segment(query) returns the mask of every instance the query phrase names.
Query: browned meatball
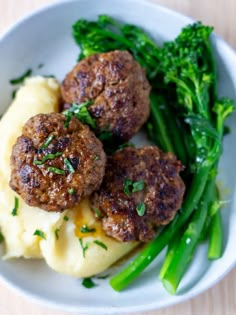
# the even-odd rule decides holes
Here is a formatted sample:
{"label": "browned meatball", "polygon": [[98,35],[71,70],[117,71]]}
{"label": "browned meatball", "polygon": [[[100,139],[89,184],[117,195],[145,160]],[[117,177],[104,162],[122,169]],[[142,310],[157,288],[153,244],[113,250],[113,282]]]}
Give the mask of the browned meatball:
{"label": "browned meatball", "polygon": [[138,132],[149,116],[149,100],[150,86],[145,75],[145,71],[133,58],[127,51],[113,51],[108,53],[96,54],[82,60],[66,76],[61,87],[62,96],[66,104],[65,108],[68,108],[68,104],[79,103],[92,99],[93,103],[88,109],[90,113],[96,120],[96,128],[95,133],[100,134],[103,130],[110,131],[117,142],[125,142]]}
{"label": "browned meatball", "polygon": [[15,191],[31,206],[36,206],[49,211],[60,211],[74,206],[80,201],[82,197],[90,195],[94,190],[98,189],[102,181],[105,169],[106,157],[100,141],[88,127],[80,123],[76,118],[72,117],[67,127],[66,119],[63,114],[55,113],[49,114],[40,114],[30,118],[23,128],[23,132],[13,147],[11,158],[11,173],[10,186]]}
{"label": "browned meatball", "polygon": [[167,224],[171,221],[180,207],[182,202],[185,189],[184,183],[178,173],[183,169],[182,164],[178,161],[172,153],[164,153],[156,147],[152,146],[147,146],[139,149],[129,147],[117,152],[108,158],[104,180],[99,191],[94,193],[91,198],[93,207],[99,209],[104,215],[102,222],[105,233],[121,241],[141,241],[145,242],[150,240],[155,236],[158,226]]}

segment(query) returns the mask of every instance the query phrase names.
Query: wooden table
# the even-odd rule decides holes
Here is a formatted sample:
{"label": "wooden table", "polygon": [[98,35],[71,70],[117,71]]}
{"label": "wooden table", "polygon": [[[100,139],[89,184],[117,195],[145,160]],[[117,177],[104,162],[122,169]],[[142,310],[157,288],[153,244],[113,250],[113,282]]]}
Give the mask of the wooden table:
{"label": "wooden table", "polygon": [[[135,315],[206,315],[236,315],[236,269],[234,269],[217,285],[197,297],[176,306],[152,312],[144,312]],[[215,26],[216,32],[220,35],[236,49],[236,21],[235,17],[236,11],[236,0],[155,0],[151,0],[155,3],[165,5],[195,18],[196,19]],[[6,287],[4,284],[0,283],[0,314],[3,315],[56,315],[64,315],[69,313],[52,310],[35,304],[30,301],[25,299]],[[44,5],[54,1],[50,0],[0,0],[0,33],[4,32],[6,29],[20,17]]]}

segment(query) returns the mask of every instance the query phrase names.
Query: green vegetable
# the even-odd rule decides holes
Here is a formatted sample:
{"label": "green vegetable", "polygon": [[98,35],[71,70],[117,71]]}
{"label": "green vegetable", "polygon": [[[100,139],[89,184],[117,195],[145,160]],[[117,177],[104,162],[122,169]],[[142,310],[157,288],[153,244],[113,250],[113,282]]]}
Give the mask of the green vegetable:
{"label": "green vegetable", "polygon": [[93,242],[95,242],[93,243],[101,247],[106,250],[108,249],[106,245],[102,242],[98,240],[94,240]]}
{"label": "green vegetable", "polygon": [[136,192],[140,191],[144,189],[145,184],[143,180],[139,180],[141,181],[133,182],[133,187],[132,192]]}
{"label": "green vegetable", "polygon": [[8,82],[10,82],[10,84],[14,85],[18,84],[23,83],[24,80],[32,74],[32,69],[29,69],[22,74],[22,75],[17,78],[12,79]]}
{"label": "green vegetable", "polygon": [[137,192],[143,190],[145,185],[145,182],[142,180],[135,182],[134,182],[131,180],[126,178],[124,181],[124,193],[128,196],[130,196],[131,192]]}
{"label": "green vegetable", "polygon": [[118,49],[121,50],[128,50],[140,64],[146,68],[148,76],[154,77],[157,71],[156,66],[158,62],[158,55],[156,51],[156,45],[154,41],[152,41],[144,31],[137,27],[132,25],[121,25],[110,17],[105,15],[101,15],[96,22],[92,21],[92,22],[82,19],[77,21],[73,26],[73,35],[75,40],[80,47],[81,51],[79,58],[80,60],[91,55],[92,54],[110,51]]}
{"label": "green vegetable", "polygon": [[85,278],[82,280],[82,284],[84,287],[89,289],[95,287],[96,285],[92,279],[90,278]]}
{"label": "green vegetable", "polygon": [[0,231],[0,244],[4,241],[4,237],[2,233]]}
{"label": "green vegetable", "polygon": [[14,100],[16,96],[16,94],[18,90],[19,89],[16,89],[12,91],[12,99]]}
{"label": "green vegetable", "polygon": [[56,228],[54,232],[55,234],[56,239],[58,240],[59,238],[59,228]]}
{"label": "green vegetable", "polygon": [[69,188],[68,191],[68,192],[71,196],[74,192],[74,189],[73,188]]}
{"label": "green vegetable", "polygon": [[38,236],[46,240],[46,236],[44,232],[40,230],[36,229],[33,235],[36,236]]}
{"label": "green vegetable", "polygon": [[93,129],[97,128],[96,127],[96,121],[91,115],[88,110],[88,107],[94,103],[91,101],[86,101],[86,102],[79,104],[74,103],[69,109],[63,112],[63,113],[66,117],[66,120],[64,124],[64,127],[67,128],[72,117],[74,116],[82,122],[88,125]]}
{"label": "green vegetable", "polygon": [[80,228],[80,232],[85,233],[89,233],[94,232],[97,230],[94,228],[90,228],[86,225],[84,225]]}
{"label": "green vegetable", "polygon": [[51,142],[53,140],[54,136],[52,133],[51,135],[49,135],[45,142],[40,148],[40,149],[44,149],[48,147],[48,146]]}
{"label": "green vegetable", "polygon": [[79,238],[79,242],[82,249],[83,256],[85,259],[86,254],[86,250],[87,251],[89,247],[87,246],[90,244],[86,243],[84,246],[83,241],[83,239],[81,238]]}
{"label": "green vegetable", "polygon": [[19,199],[16,197],[14,197],[14,207],[11,213],[13,215],[11,216],[16,216],[18,213],[19,203]]}
{"label": "green vegetable", "polygon": [[61,156],[64,153],[60,152],[56,152],[58,153],[52,154],[53,153],[45,155],[42,159],[43,160],[34,160],[33,163],[35,165],[41,165],[47,161],[48,160],[52,160],[56,158],[57,157]]}
{"label": "green vegetable", "polygon": [[95,162],[99,160],[100,160],[99,156],[95,156],[93,161]]}
{"label": "green vegetable", "polygon": [[98,208],[94,208],[94,206],[92,209],[97,217],[101,219],[102,217],[103,219],[103,216],[101,212]]}
{"label": "green vegetable", "polygon": [[209,228],[209,240],[208,255],[208,259],[211,260],[217,259],[221,257],[222,256],[223,248],[223,234],[222,221],[220,209],[212,216]]}
{"label": "green vegetable", "polygon": [[145,213],[146,207],[144,203],[142,202],[141,202],[137,204],[136,209],[137,212],[139,216],[143,216]]}
{"label": "green vegetable", "polygon": [[75,170],[70,161],[68,160],[70,159],[65,158],[64,161],[65,166],[68,172],[70,173],[74,173],[75,171]]}
{"label": "green vegetable", "polygon": [[130,191],[132,188],[133,182],[130,180],[126,178],[124,181],[124,193],[128,196],[130,196]]}
{"label": "green vegetable", "polygon": [[69,217],[65,215],[63,218],[64,221],[68,221],[69,219]]}
{"label": "green vegetable", "polygon": [[207,184],[197,209],[195,211],[192,219],[188,226],[183,235],[179,240],[179,245],[178,243],[175,249],[174,256],[170,260],[169,265],[163,273],[161,278],[164,286],[171,294],[175,294],[176,291],[182,277],[191,261],[192,261],[194,252],[198,243],[205,221],[207,217],[208,207],[212,201],[212,197],[215,183],[213,179],[207,183]]}
{"label": "green vegetable", "polygon": [[59,175],[65,175],[65,171],[61,169],[54,167],[48,167],[48,169],[49,171]]}

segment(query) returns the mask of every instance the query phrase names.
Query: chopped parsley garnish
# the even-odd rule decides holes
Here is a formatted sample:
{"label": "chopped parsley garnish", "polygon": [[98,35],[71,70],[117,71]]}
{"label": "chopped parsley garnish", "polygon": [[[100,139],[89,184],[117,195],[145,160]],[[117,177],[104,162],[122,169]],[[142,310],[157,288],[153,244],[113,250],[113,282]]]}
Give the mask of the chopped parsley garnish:
{"label": "chopped parsley garnish", "polygon": [[73,188],[69,188],[68,191],[68,192],[71,196],[74,192],[74,189]]}
{"label": "chopped parsley garnish", "polygon": [[99,160],[100,160],[99,156],[95,156],[93,161],[95,162]]}
{"label": "chopped parsley garnish", "polygon": [[140,191],[144,189],[145,184],[143,180],[139,181],[133,183],[133,187],[132,192],[135,192]]}
{"label": "chopped parsley garnish", "polygon": [[85,278],[82,280],[82,284],[84,287],[89,289],[95,287],[96,285],[91,278]]}
{"label": "chopped parsley garnish", "polygon": [[107,274],[105,275],[98,276],[95,278],[100,279],[107,279],[109,276],[109,274]]}
{"label": "chopped parsley garnish", "polygon": [[55,234],[56,239],[58,240],[59,238],[59,228],[56,228],[54,232]]}
{"label": "chopped parsley garnish", "polygon": [[51,74],[47,75],[43,75],[44,78],[55,78],[55,75]]}
{"label": "chopped parsley garnish", "polygon": [[88,125],[89,126],[93,129],[97,128],[96,127],[96,120],[92,117],[87,108],[88,107],[84,105],[80,110],[78,114],[75,115],[77,118],[78,119],[83,123]]}
{"label": "chopped parsley garnish", "polygon": [[86,225],[84,225],[80,228],[80,232],[83,233],[91,233],[96,231],[96,229],[94,228],[90,228]]}
{"label": "chopped parsley garnish", "polygon": [[99,219],[103,218],[103,216],[100,210],[96,208],[92,208],[92,209],[98,218],[101,218]]}
{"label": "chopped parsley garnish", "polygon": [[120,144],[117,149],[116,151],[119,151],[127,147],[135,147],[135,145],[133,143],[129,142],[128,143]]}
{"label": "chopped parsley garnish", "polygon": [[46,240],[46,236],[44,232],[40,230],[36,229],[33,235],[38,236]]}
{"label": "chopped parsley garnish", "polygon": [[40,147],[40,149],[44,149],[48,147],[48,146],[51,142],[53,140],[54,136],[52,133],[50,136],[49,134],[49,136],[46,140],[44,144]]}
{"label": "chopped parsley garnish", "polygon": [[69,219],[69,217],[65,215],[63,219],[65,220],[63,221],[68,221]]}
{"label": "chopped parsley garnish", "polygon": [[87,242],[84,246],[83,241],[83,239],[79,238],[79,242],[82,249],[83,255],[84,259],[85,258],[86,252],[87,251],[89,247],[88,248],[88,244]]}
{"label": "chopped parsley garnish", "polygon": [[66,120],[64,124],[64,127],[67,128],[72,117],[73,116],[74,116],[82,122],[88,125],[93,129],[97,128],[96,127],[96,121],[91,115],[88,110],[88,107],[94,103],[91,101],[86,101],[86,102],[79,104],[73,103],[71,107],[67,110],[62,113],[66,116]]}
{"label": "chopped parsley garnish", "polygon": [[1,244],[4,240],[4,237],[2,233],[0,231],[0,242]]}
{"label": "chopped parsley garnish", "polygon": [[128,196],[130,196],[130,189],[132,189],[132,184],[134,183],[130,180],[126,178],[124,181],[124,193]]}
{"label": "chopped parsley garnish", "polygon": [[133,182],[133,181],[126,178],[124,181],[124,193],[128,196],[130,196],[131,192],[137,192],[143,190],[145,185],[144,181],[142,180],[135,182]]}
{"label": "chopped parsley garnish", "polygon": [[75,170],[72,165],[70,161],[68,160],[70,159],[65,158],[64,161],[65,166],[68,172],[70,173],[74,173],[75,171]]}
{"label": "chopped parsley garnish", "polygon": [[107,126],[106,128],[102,129],[101,130],[99,136],[98,134],[98,138],[102,141],[104,141],[111,140],[111,139],[113,135],[113,133],[108,129],[111,127]]}
{"label": "chopped parsley garnish", "polygon": [[48,169],[49,171],[59,175],[65,175],[65,171],[61,169],[54,167],[48,167]]}
{"label": "chopped parsley garnish", "polygon": [[108,249],[106,245],[102,242],[98,240],[94,240],[94,243],[99,246],[106,250]]}
{"label": "chopped parsley garnish", "polygon": [[11,214],[13,215],[11,216],[16,216],[18,213],[17,214],[19,205],[19,200],[16,196],[14,199],[14,209],[13,207]]}
{"label": "chopped parsley garnish", "polygon": [[13,90],[12,93],[12,98],[14,101],[17,91],[19,90],[17,89],[15,90]]}
{"label": "chopped parsley garnish", "polygon": [[56,158],[57,157],[61,156],[64,153],[60,152],[58,152],[54,154],[51,153],[46,155],[41,159],[43,160],[34,160],[33,163],[35,165],[41,165],[48,160],[52,160]]}
{"label": "chopped parsley garnish", "polygon": [[146,208],[145,203],[141,202],[137,204],[136,209],[137,212],[139,216],[143,216],[145,213]]}
{"label": "chopped parsley garnish", "polygon": [[68,128],[70,121],[73,115],[73,113],[68,111],[64,111],[63,114],[65,115],[66,119],[66,121],[64,123],[64,128]]}
{"label": "chopped parsley garnish", "polygon": [[8,82],[10,82],[10,84],[14,85],[22,83],[24,80],[26,78],[30,76],[32,72],[32,69],[28,69],[27,71],[17,78],[12,79]]}

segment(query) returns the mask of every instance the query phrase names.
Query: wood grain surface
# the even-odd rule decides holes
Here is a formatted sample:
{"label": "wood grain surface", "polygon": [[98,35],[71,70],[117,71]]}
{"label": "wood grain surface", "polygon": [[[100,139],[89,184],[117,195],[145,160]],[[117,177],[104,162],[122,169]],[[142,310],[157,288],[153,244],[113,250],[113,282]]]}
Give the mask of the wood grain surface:
{"label": "wood grain surface", "polygon": [[[194,298],[178,305],[156,311],[139,313],[135,315],[229,315],[236,315],[236,269],[234,269],[219,283],[209,290]],[[208,24],[214,25],[216,32],[221,36],[236,49],[236,20],[235,16],[236,12],[236,0],[151,0],[152,2],[166,6],[188,15],[196,19]],[[20,296],[0,282],[0,315],[64,315],[69,314],[66,312],[55,311],[33,303],[25,298]],[[19,18],[42,6],[54,2],[51,0],[0,0],[0,34],[2,33]]]}

